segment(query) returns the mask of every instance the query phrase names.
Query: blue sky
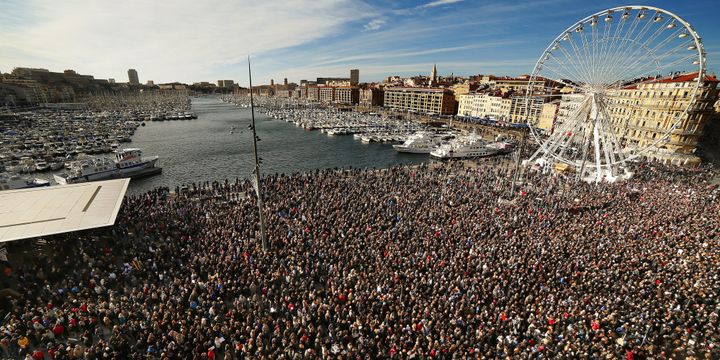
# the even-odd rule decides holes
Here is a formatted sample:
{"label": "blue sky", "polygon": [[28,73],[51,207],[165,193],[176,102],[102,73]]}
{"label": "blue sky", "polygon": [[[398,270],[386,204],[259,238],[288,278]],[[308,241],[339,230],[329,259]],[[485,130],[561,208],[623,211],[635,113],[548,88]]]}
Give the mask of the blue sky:
{"label": "blue sky", "polygon": [[[286,76],[291,82],[323,76],[347,76],[350,68],[360,68],[361,81],[378,81],[390,75],[427,74],[435,62],[441,75],[499,74],[516,75],[531,72],[535,62],[549,42],[558,34],[577,20],[606,8],[629,4],[619,1],[543,0],[523,1],[474,1],[440,0],[408,1],[292,0],[271,2],[214,0],[141,1],[69,0],[61,2],[38,0],[0,0],[0,71],[8,71],[17,66],[43,67],[58,71],[69,68],[98,77],[127,81],[126,69],[137,68],[141,80],[196,82],[232,79],[247,85],[246,56],[252,54],[255,84],[268,83],[271,77],[278,83]],[[720,1],[702,0],[698,1],[643,1],[643,5],[657,6],[675,13],[692,24],[702,37],[707,53],[709,71],[720,72],[720,29],[717,25]]]}

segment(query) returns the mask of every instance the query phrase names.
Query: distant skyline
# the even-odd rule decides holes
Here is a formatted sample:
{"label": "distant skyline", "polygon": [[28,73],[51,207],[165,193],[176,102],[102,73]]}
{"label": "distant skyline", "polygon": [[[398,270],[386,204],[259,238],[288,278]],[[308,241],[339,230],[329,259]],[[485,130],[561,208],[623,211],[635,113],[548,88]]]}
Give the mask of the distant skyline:
{"label": "distant skyline", "polygon": [[127,69],[136,68],[141,84],[153,79],[156,84],[177,81],[188,83],[231,79],[247,87],[247,55],[252,56],[254,84],[281,83],[284,77],[292,82],[319,77],[348,77],[350,68],[359,68],[361,82],[379,81],[391,75],[429,74],[433,64],[437,64],[439,76],[479,74],[517,75],[531,72],[535,62],[550,41],[566,28],[587,15],[611,7],[635,4],[656,6],[671,11],[692,24],[701,36],[707,52],[709,72],[720,72],[720,27],[716,26],[720,5],[717,0],[685,1],[645,1],[640,3],[615,1],[538,0],[518,2],[445,0],[408,1],[300,0],[264,2],[234,1],[152,1],[132,0],[120,2],[71,0],[60,2],[41,0],[3,0],[0,17],[0,71],[9,72],[15,67],[40,67],[55,71],[70,70],[127,83]]}

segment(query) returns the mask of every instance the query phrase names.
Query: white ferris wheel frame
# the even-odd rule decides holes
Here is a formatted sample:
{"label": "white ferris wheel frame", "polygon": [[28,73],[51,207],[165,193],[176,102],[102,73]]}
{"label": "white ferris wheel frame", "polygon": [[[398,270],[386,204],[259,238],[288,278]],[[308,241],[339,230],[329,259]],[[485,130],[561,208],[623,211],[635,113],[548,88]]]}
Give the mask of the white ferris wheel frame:
{"label": "white ferris wheel frame", "polygon": [[[617,159],[613,156],[609,156],[604,146],[605,154],[599,154],[598,136],[615,136],[612,130],[608,130],[610,134],[599,134],[601,130],[596,126],[602,123],[598,118],[594,119],[592,139],[587,139],[588,143],[583,142],[583,147],[594,144],[595,158],[595,165],[597,169],[596,182],[600,179],[602,169],[609,170],[611,174],[613,168],[622,167],[630,160],[635,159],[649,151],[656,148],[658,144],[665,141],[678,126],[680,122],[694,107],[698,93],[706,74],[706,54],[700,37],[693,27],[686,21],[673,13],[657,7],[640,5],[616,7],[597,12],[586,17],[570,26],[559,34],[547,47],[537,61],[529,80],[526,92],[525,107],[526,123],[533,138],[540,147],[530,160],[542,158],[569,165],[576,166],[577,160],[571,160],[556,152],[558,144],[543,139],[542,135],[538,133],[529,115],[531,110],[532,96],[537,96],[537,90],[538,83],[543,84],[547,79],[582,90],[576,85],[567,84],[563,79],[554,79],[540,75],[545,61],[549,59],[553,50],[558,48],[558,44],[575,32],[582,32],[585,25],[593,26],[593,22],[616,13],[624,14],[630,11],[655,12],[648,20],[652,19],[660,14],[671,17],[673,22],[682,25],[687,35],[692,36],[697,52],[698,63],[697,76],[687,107],[681,112],[677,112],[671,126],[656,140],[641,148],[633,149],[632,153],[625,154],[621,148]],[[594,94],[591,100],[586,92],[580,92],[586,96],[578,108],[578,111],[586,101],[592,101],[592,110],[593,116],[597,117],[596,99]],[[581,121],[567,121],[574,124],[573,131]],[[637,43],[636,39],[621,39],[620,41],[633,41]],[[637,45],[642,48],[642,44]],[[572,79],[578,81],[582,79]]]}

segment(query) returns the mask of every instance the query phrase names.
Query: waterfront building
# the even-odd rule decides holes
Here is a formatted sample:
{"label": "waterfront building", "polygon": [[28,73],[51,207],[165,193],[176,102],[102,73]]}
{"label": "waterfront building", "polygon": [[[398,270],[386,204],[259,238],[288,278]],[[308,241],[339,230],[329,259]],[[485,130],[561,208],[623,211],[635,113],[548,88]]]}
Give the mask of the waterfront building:
{"label": "waterfront building", "polygon": [[561,98],[558,107],[557,115],[552,125],[549,125],[549,130],[550,130],[548,134],[552,134],[555,130],[560,128],[577,110],[580,106],[582,102],[585,98],[585,96],[581,94],[565,94],[561,96]]}
{"label": "waterfront building", "polygon": [[171,83],[167,84],[159,84],[158,87],[161,90],[186,90],[187,86],[185,84],[177,83]]}
{"label": "waterfront building", "polygon": [[228,89],[232,88],[234,85],[234,81],[232,80],[218,80],[217,83],[217,87]]}
{"label": "waterfront building", "polygon": [[292,90],[283,89],[279,89],[275,91],[275,96],[281,98],[290,98],[292,95]]}
{"label": "waterfront building", "polygon": [[551,134],[554,128],[553,127],[555,124],[560,106],[561,100],[556,98],[555,100],[543,104],[538,123],[535,126],[540,129],[541,129],[547,134]]}
{"label": "waterfront building", "polygon": [[510,117],[510,112],[513,100],[510,98],[481,93],[469,93],[471,94],[459,95],[459,104],[458,115],[462,116],[482,118],[490,118],[498,120],[508,120]]}
{"label": "waterfront building", "polygon": [[370,107],[383,106],[384,104],[384,92],[382,89],[372,88],[364,89],[360,90],[360,106]]}
{"label": "waterfront building", "polygon": [[129,69],[128,72],[129,84],[134,85],[140,85],[137,71],[134,69]]}
{"label": "waterfront building", "polygon": [[319,101],[325,103],[329,103],[334,102],[335,98],[335,87],[330,86],[326,86],[324,87],[318,87],[319,91],[318,96]]}
{"label": "waterfront building", "polygon": [[457,98],[461,95],[465,95],[470,93],[471,89],[471,85],[468,81],[467,83],[455,84],[451,86],[450,87],[450,88],[453,92],[456,98]]}
{"label": "waterfront building", "polygon": [[534,124],[538,122],[541,113],[545,102],[550,100],[548,97],[536,96],[528,97],[523,94],[519,95],[513,95],[511,99],[509,115],[509,121],[513,123],[520,123],[524,124],[529,123]]}
{"label": "waterfront building", "polygon": [[428,114],[451,115],[455,113],[455,98],[451,91],[447,89],[423,88],[391,87],[385,89],[384,96],[384,106],[390,108],[398,110],[406,110],[415,112]]}
{"label": "waterfront building", "polygon": [[[695,86],[698,73],[692,73],[678,76],[649,80],[624,88],[610,95],[610,102],[608,112],[615,131],[623,140],[625,146],[641,148],[655,144],[656,149],[646,155],[648,159],[676,164],[697,164],[701,161],[694,153],[705,124],[714,114],[713,106],[718,99],[718,80],[714,75],[705,76],[696,95],[694,109],[683,115],[684,111],[692,100],[692,90]],[[668,139],[662,140],[663,135],[671,130]]]}
{"label": "waterfront building", "polygon": [[306,98],[310,101],[319,101],[319,87],[315,86],[310,86],[306,88]]}
{"label": "waterfront building", "polygon": [[340,86],[334,88],[334,98],[333,102],[340,104],[348,104],[357,105],[359,102],[359,88],[352,86]]}
{"label": "waterfront building", "polygon": [[146,85],[149,86],[154,86],[154,81],[152,80],[147,80],[147,81]]}
{"label": "waterfront building", "polygon": [[114,78],[109,78],[108,80],[109,84],[115,84],[116,82]]}
{"label": "waterfront building", "polygon": [[320,77],[316,79],[316,84],[318,85],[333,86],[349,86],[350,84],[350,79],[348,78],[334,78],[324,77]]}

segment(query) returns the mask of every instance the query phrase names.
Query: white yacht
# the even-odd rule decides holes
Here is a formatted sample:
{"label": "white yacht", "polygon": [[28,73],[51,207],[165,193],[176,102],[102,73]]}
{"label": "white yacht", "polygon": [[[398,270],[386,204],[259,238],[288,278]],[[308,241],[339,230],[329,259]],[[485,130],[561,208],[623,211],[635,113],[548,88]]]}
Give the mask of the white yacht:
{"label": "white yacht", "polygon": [[447,137],[430,133],[419,133],[409,137],[403,144],[393,145],[394,149],[399,152],[410,153],[417,153],[428,154],[441,145],[442,141]]}
{"label": "white yacht", "polygon": [[10,190],[28,188],[40,187],[45,186],[49,186],[49,181],[37,178],[33,179],[27,179],[15,174],[11,175],[2,173],[4,174],[0,174],[0,190]]}
{"label": "white yacht", "polygon": [[149,157],[143,157],[140,149],[132,148],[117,150],[114,158],[102,158],[83,161],[76,161],[72,163],[68,172],[58,175],[53,175],[55,181],[61,184],[66,184],[117,178],[124,178],[131,177],[148,172],[148,169],[153,169],[158,158],[157,156]]}
{"label": "white yacht", "polygon": [[459,138],[442,145],[431,152],[429,156],[440,159],[463,158],[484,157],[498,154],[499,150],[495,148],[487,146],[486,142],[477,136],[469,136],[467,137]]}

